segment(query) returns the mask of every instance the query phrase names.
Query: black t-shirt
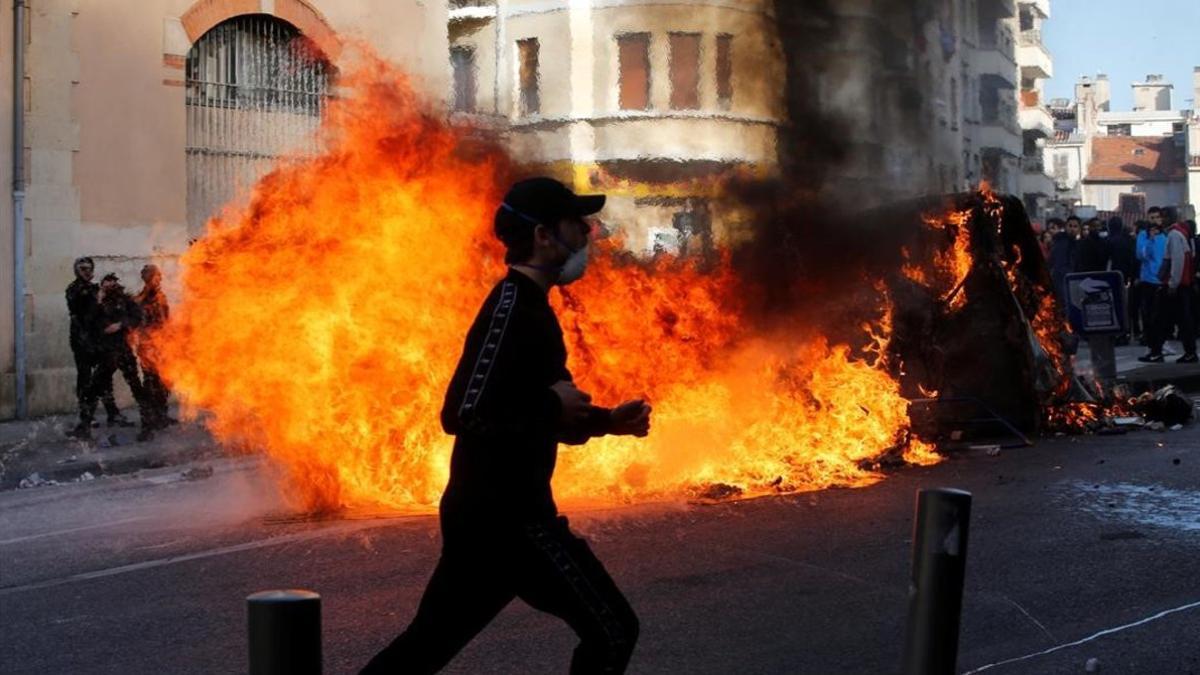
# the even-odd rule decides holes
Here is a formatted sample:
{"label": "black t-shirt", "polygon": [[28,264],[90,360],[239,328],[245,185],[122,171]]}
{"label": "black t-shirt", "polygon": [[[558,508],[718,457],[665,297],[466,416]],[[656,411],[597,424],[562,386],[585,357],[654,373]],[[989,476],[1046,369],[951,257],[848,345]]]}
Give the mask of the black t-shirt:
{"label": "black t-shirt", "polygon": [[610,410],[594,407],[584,428],[567,430],[560,428],[561,402],[551,387],[561,380],[571,380],[562,330],[542,288],[523,273],[511,271],[489,294],[468,333],[463,352],[446,394],[440,420],[446,432],[456,436],[451,462],[449,482],[441,502],[443,522],[483,523],[501,521],[526,522],[552,518],[557,514],[550,484],[556,461],[558,441],[578,442],[606,433],[611,423]]}

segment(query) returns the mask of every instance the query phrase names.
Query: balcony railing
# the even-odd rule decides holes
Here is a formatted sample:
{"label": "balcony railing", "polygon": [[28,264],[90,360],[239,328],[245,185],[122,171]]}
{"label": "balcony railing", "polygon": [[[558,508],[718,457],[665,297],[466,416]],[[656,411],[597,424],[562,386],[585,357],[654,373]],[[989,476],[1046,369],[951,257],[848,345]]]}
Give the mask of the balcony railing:
{"label": "balcony railing", "polygon": [[998,25],[995,30],[989,30],[981,31],[980,38],[980,47],[987,49],[994,49],[1002,52],[1008,55],[1012,55],[1015,51],[1016,40],[1011,30],[1003,25]]}
{"label": "balcony railing", "polygon": [[990,105],[984,104],[981,111],[981,122],[985,125],[1000,126],[1016,134],[1022,133],[1018,123],[1018,115],[1016,103],[1003,99]]}
{"label": "balcony railing", "polygon": [[1043,155],[1039,154],[1032,156],[1026,155],[1021,158],[1021,167],[1024,173],[1032,173],[1043,174],[1045,168]]}
{"label": "balcony railing", "polygon": [[1027,30],[1021,31],[1019,38],[1019,44],[1023,46],[1039,46],[1043,45],[1042,33],[1040,29],[1031,29]]}

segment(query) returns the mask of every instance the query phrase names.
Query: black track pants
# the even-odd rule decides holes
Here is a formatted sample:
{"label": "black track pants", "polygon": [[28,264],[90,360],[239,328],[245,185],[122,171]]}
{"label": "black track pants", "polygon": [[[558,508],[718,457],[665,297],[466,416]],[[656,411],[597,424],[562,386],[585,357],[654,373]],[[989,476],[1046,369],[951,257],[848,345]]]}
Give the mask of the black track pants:
{"label": "black track pants", "polygon": [[548,522],[516,526],[506,533],[481,535],[477,538],[458,532],[447,537],[441,557],[410,626],[361,671],[363,675],[434,673],[442,668],[512,600],[519,597],[534,608],[562,618],[581,638],[570,664],[571,674],[624,673],[640,630],[634,612],[587,543],[570,532],[566,517]]}

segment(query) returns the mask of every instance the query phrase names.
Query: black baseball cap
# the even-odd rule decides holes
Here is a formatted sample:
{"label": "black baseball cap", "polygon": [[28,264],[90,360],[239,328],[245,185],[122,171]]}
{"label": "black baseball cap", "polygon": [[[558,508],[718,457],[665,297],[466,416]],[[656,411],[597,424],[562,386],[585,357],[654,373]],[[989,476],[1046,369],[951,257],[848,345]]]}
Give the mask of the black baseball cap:
{"label": "black baseball cap", "polygon": [[580,218],[597,213],[605,206],[606,198],[604,194],[578,195],[559,181],[548,177],[536,177],[517,182],[509,189],[495,215],[495,229],[498,237],[507,243],[510,239],[527,237],[538,223],[552,228],[563,218]]}

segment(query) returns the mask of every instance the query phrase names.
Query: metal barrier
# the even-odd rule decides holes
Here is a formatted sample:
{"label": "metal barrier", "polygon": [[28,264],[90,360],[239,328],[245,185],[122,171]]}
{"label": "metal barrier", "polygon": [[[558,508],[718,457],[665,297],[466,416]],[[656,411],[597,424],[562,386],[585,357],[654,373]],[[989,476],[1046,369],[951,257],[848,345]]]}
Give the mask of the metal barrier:
{"label": "metal barrier", "polygon": [[903,671],[907,675],[950,675],[955,673],[972,494],[958,489],[940,488],[918,491],[914,531],[909,613]]}
{"label": "metal barrier", "polygon": [[322,671],[322,657],[320,603],[320,594],[303,590],[275,590],[256,593],[247,597],[249,652],[249,675],[319,675]]}

